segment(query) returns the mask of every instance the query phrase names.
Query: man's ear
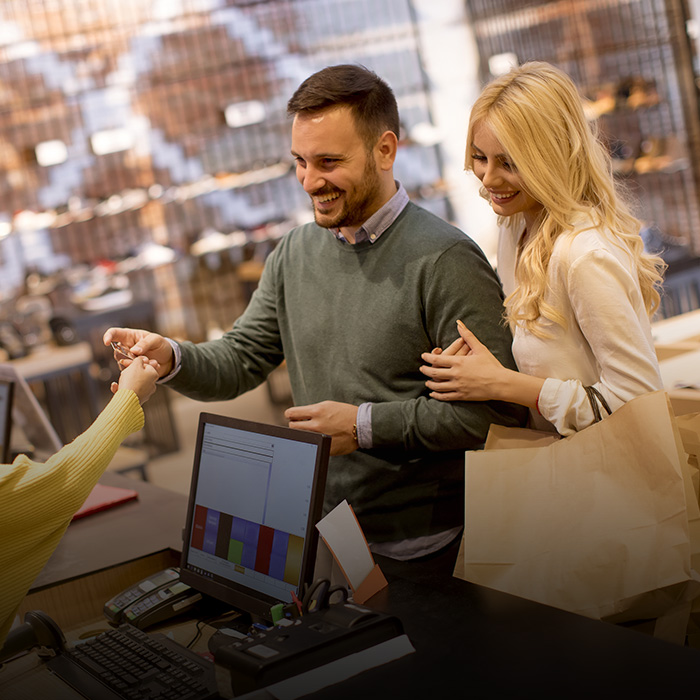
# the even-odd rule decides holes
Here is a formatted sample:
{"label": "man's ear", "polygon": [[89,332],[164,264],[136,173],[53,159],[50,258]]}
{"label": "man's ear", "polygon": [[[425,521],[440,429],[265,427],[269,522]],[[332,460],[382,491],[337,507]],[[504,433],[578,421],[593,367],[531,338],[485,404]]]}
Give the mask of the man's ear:
{"label": "man's ear", "polygon": [[398,145],[398,140],[393,131],[387,130],[380,136],[374,149],[377,160],[377,164],[379,168],[386,171],[392,169],[396,157]]}

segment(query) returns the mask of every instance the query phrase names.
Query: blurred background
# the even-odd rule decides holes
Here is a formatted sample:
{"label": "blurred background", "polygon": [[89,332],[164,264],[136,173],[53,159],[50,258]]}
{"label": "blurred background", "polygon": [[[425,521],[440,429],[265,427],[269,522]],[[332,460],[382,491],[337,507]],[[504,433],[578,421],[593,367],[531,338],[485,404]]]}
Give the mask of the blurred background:
{"label": "blurred background", "polygon": [[[307,197],[296,182],[291,156],[286,102],[301,81],[327,64],[362,63],[387,80],[398,98],[402,127],[396,174],[413,200],[455,224],[478,242],[495,265],[495,216],[478,194],[477,179],[462,170],[469,108],[484,82],[528,58],[552,61],[574,77],[613,157],[616,173],[635,199],[647,248],[666,257],[669,267],[659,318],[668,318],[700,308],[700,120],[698,100],[700,0],[555,0],[548,2],[496,0],[4,0],[0,5],[0,304],[0,361],[16,362],[48,412],[63,442],[82,432],[106,401],[117,368],[100,339],[109,325],[132,325],[195,341],[219,336],[242,313],[257,283],[266,257],[289,228],[312,217]],[[140,438],[153,457],[178,450],[180,443],[169,391],[161,390],[148,405],[150,433]],[[272,407],[283,407],[289,400],[282,369],[264,389]]]}

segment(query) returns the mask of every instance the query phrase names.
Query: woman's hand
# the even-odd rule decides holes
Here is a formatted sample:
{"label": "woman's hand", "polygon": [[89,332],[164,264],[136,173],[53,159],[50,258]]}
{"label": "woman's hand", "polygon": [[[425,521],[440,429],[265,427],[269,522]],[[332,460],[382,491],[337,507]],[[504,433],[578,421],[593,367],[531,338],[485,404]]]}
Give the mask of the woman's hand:
{"label": "woman's hand", "polygon": [[130,389],[135,392],[141,405],[145,403],[155,391],[158,377],[158,372],[156,368],[150,364],[147,358],[143,356],[137,357],[121,372],[118,383],[113,383],[111,388],[114,393],[120,388]]}
{"label": "woman's hand", "polygon": [[470,351],[469,347],[461,337],[459,337],[444,350],[438,346],[432,350],[432,354],[439,355],[455,356],[458,355],[467,355]]}
{"label": "woman's hand", "polygon": [[431,353],[422,353],[422,358],[427,364],[420,367],[420,371],[430,379],[425,384],[431,391],[430,397],[445,401],[481,401],[499,398],[495,388],[505,379],[505,375],[510,372],[492,354],[466,327],[462,322],[458,320],[457,324],[460,337],[443,352],[438,348]]}

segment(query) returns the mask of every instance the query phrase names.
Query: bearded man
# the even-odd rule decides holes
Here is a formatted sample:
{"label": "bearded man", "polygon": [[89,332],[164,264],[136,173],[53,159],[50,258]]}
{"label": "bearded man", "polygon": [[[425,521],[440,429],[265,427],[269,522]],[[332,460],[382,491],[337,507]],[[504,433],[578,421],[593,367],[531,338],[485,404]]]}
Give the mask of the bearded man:
{"label": "bearded man", "polygon": [[245,312],[221,339],[197,344],[173,341],[138,329],[108,329],[104,341],[120,340],[135,354],[158,360],[166,385],[197,400],[231,399],[259,385],[276,366],[286,359],[295,405],[285,413],[291,427],[324,433],[333,437],[325,497],[326,512],[345,499],[351,504],[374,551],[403,560],[433,556],[450,548],[449,574],[463,522],[464,451],[482,447],[491,423],[519,425],[526,415],[521,407],[499,402],[445,402],[431,399],[419,367],[423,351],[449,346],[456,335],[456,320],[461,319],[504,365],[514,370],[509,329],[502,323],[503,297],[500,282],[480,249],[466,234],[415,204],[392,175],[400,136],[397,102],[391,88],[374,73],[356,64],[326,67],[303,82],[288,102],[288,114],[293,117],[291,147],[299,182],[311,199],[315,221],[290,230],[267,259],[262,278]]}

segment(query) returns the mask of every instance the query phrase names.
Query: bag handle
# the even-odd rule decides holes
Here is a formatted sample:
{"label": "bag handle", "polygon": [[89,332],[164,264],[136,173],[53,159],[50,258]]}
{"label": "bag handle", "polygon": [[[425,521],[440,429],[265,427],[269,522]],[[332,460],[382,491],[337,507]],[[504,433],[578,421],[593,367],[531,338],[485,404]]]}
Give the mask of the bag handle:
{"label": "bag handle", "polygon": [[602,420],[599,404],[600,403],[609,416],[612,412],[609,405],[598,389],[592,386],[585,386],[584,388],[587,394],[594,416],[594,422],[598,422]]}

